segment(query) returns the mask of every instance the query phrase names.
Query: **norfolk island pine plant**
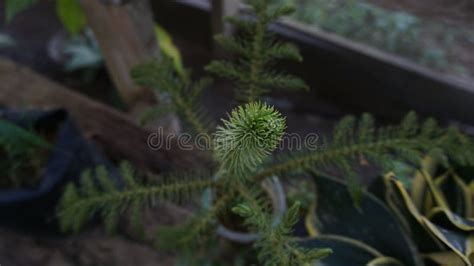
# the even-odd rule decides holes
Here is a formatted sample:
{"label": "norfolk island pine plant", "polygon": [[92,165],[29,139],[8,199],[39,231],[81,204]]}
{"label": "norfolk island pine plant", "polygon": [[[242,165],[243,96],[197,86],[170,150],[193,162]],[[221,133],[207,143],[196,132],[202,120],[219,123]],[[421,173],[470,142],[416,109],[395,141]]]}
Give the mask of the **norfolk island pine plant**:
{"label": "norfolk island pine plant", "polygon": [[474,147],[471,140],[454,128],[440,128],[432,118],[420,123],[414,113],[408,114],[399,125],[376,128],[372,115],[364,114],[358,119],[352,116],[345,117],[336,126],[330,142],[324,138],[324,144],[320,149],[294,152],[272,158],[272,154],[283,137],[286,128],[285,119],[274,107],[263,102],[262,96],[274,89],[308,89],[303,80],[274,69],[275,62],[283,59],[301,61],[301,57],[295,45],[277,41],[267,29],[270,23],[294,11],[290,6],[271,6],[267,0],[248,1],[256,17],[250,20],[234,17],[228,19],[238,31],[234,36],[216,36],[216,40],[223,48],[236,55],[236,60],[211,62],[205,69],[214,75],[232,80],[235,85],[236,97],[242,104],[235,108],[216,128],[208,117],[206,109],[199,101],[202,91],[212,83],[207,77],[193,82],[189,71],[177,68],[171,59],[155,60],[136,67],[132,74],[138,84],[153,88],[166,96],[168,103],[161,108],[177,112],[192,132],[204,137],[209,154],[215,164],[212,170],[199,170],[167,177],[160,183],[148,184],[138,181],[130,165],[123,163],[121,172],[125,185],[119,189],[102,168],[96,170],[97,183],[90,172],[85,173],[80,185],[69,184],[57,209],[62,230],[78,232],[97,212],[103,218],[106,229],[111,232],[115,230],[121,214],[126,212],[135,228],[140,228],[142,211],[153,202],[169,200],[179,202],[191,201],[204,191],[212,189],[214,197],[211,207],[200,211],[181,227],[163,227],[158,230],[156,245],[173,250],[196,251],[212,238],[221,216],[234,213],[240,216],[248,229],[258,233],[259,237],[253,244],[260,265],[308,265],[331,254],[331,249],[304,249],[292,235],[292,228],[299,218],[300,202],[293,203],[275,224],[271,208],[260,182],[272,177],[289,178],[295,174],[313,173],[326,174],[327,170],[337,168],[347,180],[349,190],[356,205],[360,198],[362,187],[357,180],[354,162],[363,158],[387,170],[392,170],[394,158],[418,164],[425,154],[444,164],[452,163],[474,164]]}

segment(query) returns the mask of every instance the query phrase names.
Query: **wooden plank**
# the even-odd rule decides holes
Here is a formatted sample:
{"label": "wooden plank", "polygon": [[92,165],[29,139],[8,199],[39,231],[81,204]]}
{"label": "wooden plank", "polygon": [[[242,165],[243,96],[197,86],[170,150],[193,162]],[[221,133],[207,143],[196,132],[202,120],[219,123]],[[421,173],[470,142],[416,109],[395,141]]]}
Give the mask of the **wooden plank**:
{"label": "wooden plank", "polygon": [[61,107],[67,109],[71,114],[75,121],[87,136],[98,142],[108,156],[115,160],[128,160],[138,168],[155,172],[168,171],[174,169],[189,169],[194,167],[205,166],[208,162],[202,154],[194,150],[185,150],[179,149],[176,137],[169,140],[169,149],[152,150],[147,143],[149,136],[154,132],[140,128],[126,115],[103,104],[97,102],[79,94],[61,85],[49,80],[27,68],[0,57],[0,105],[13,108],[29,108],[33,107],[50,108],[56,108]]}
{"label": "wooden plank", "polygon": [[137,64],[150,59],[159,55],[154,28],[154,21],[151,7],[148,0],[114,1],[80,0],[86,14],[89,26],[92,28],[98,41],[110,75],[125,102],[131,106],[137,102],[152,98],[147,90],[136,85],[134,83],[130,76],[130,70]]}

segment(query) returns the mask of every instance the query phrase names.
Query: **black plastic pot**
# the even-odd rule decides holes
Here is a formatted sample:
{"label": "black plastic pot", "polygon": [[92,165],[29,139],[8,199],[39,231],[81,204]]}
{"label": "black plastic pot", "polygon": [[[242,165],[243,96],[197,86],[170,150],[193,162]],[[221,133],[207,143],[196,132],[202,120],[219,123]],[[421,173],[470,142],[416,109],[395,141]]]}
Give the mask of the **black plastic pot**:
{"label": "black plastic pot", "polygon": [[0,188],[0,223],[31,231],[49,231],[57,229],[55,210],[57,202],[61,195],[64,185],[71,181],[77,181],[83,170],[99,165],[104,165],[111,168],[111,163],[104,158],[95,146],[84,138],[74,124],[67,112],[63,109],[48,111],[31,111],[23,112],[4,110],[0,110],[0,119],[4,119],[19,126],[44,130],[54,130],[54,146],[50,153],[45,170],[37,186],[33,188]]}

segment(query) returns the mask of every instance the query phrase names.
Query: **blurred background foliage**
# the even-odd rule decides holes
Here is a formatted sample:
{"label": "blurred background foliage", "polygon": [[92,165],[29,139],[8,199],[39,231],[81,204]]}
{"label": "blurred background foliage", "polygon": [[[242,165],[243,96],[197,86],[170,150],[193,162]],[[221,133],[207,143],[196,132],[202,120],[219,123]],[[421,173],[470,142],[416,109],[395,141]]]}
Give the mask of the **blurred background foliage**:
{"label": "blurred background foliage", "polygon": [[297,10],[292,17],[298,21],[353,40],[370,45],[385,51],[402,56],[422,65],[444,72],[448,72],[457,75],[472,78],[474,73],[469,73],[469,67],[459,62],[459,45],[474,45],[474,27],[461,27],[457,25],[445,23],[441,21],[418,16],[409,12],[400,10],[390,10],[363,0],[271,0],[276,3],[289,3],[294,5]]}

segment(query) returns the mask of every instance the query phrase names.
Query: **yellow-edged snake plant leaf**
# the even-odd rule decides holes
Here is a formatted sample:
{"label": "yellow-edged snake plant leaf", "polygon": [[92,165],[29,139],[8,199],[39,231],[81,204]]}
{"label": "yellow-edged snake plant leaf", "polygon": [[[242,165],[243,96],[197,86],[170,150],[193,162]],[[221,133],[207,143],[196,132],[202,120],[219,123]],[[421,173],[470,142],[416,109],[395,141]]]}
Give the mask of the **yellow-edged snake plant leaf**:
{"label": "yellow-edged snake plant leaf", "polygon": [[[352,240],[360,242],[379,251],[382,257],[391,257],[397,259],[405,265],[422,265],[415,245],[405,232],[394,215],[390,211],[381,201],[374,196],[363,191],[359,207],[353,204],[352,198],[347,188],[346,183],[332,178],[320,176],[315,176],[317,198],[315,212],[315,230],[322,235],[339,235]],[[334,250],[334,255],[330,257],[337,257],[337,250]]]}
{"label": "yellow-edged snake plant leaf", "polygon": [[453,252],[446,251],[444,252],[439,252],[428,254],[424,254],[423,257],[426,263],[426,265],[439,265],[460,266],[464,266],[465,264],[461,258]]}
{"label": "yellow-edged snake plant leaf", "polygon": [[360,241],[343,236],[337,235],[321,235],[316,238],[310,238],[302,240],[300,243],[303,247],[311,249],[316,248],[331,248],[334,253],[314,265],[337,266],[361,266],[372,265],[399,266],[404,265],[399,260],[385,256],[378,250]]}
{"label": "yellow-edged snake plant leaf", "polygon": [[433,209],[427,217],[431,221],[436,224],[444,227],[451,230],[459,230],[474,233],[474,221],[464,218],[448,210],[437,207]]}
{"label": "yellow-edged snake plant leaf", "polygon": [[442,243],[427,230],[426,225],[423,224],[422,220],[422,216],[411,199],[410,198],[410,194],[403,188],[403,184],[389,175],[384,177],[385,185],[385,200],[387,204],[411,238],[412,238],[418,248],[419,251],[423,253],[430,253],[439,251],[443,247]]}
{"label": "yellow-edged snake plant leaf", "polygon": [[[472,192],[473,182],[465,179],[456,172],[454,170],[450,170],[444,174],[439,177],[435,178],[434,182],[439,190],[444,196],[446,203],[449,208],[450,212],[457,216],[461,219],[468,218],[473,218],[473,199]],[[465,223],[469,223],[474,227],[474,222],[470,221],[465,221]],[[434,212],[433,209],[429,211]]]}
{"label": "yellow-edged snake plant leaf", "polygon": [[[474,256],[474,222],[470,219],[473,217],[463,216],[459,214],[469,214],[469,208],[472,198],[469,193],[468,187],[461,178],[451,171],[437,178],[433,178],[428,172],[423,169],[417,175],[422,175],[425,181],[425,185],[421,190],[419,187],[417,192],[407,190],[404,186],[393,174],[389,174],[385,177],[386,185],[386,199],[388,204],[395,213],[399,214],[399,218],[403,221],[408,222],[406,225],[421,252],[423,252],[425,257],[433,261],[441,262],[449,257],[454,258],[451,265],[456,265],[461,261],[461,265],[472,265]],[[419,204],[421,210],[417,207],[411,195],[417,195],[417,198],[425,200]],[[452,200],[451,197],[459,197],[463,204],[458,204],[456,200]],[[454,212],[451,206],[456,206],[458,213]],[[428,241],[427,234],[429,235],[433,242]],[[454,194],[453,191],[464,192]],[[421,192],[422,197],[418,196]]]}

